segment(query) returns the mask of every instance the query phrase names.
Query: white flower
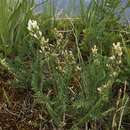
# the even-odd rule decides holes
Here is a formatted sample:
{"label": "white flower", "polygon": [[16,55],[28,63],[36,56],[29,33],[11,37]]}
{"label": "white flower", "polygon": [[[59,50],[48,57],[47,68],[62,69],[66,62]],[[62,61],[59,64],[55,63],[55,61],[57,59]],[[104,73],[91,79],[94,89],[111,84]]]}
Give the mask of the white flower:
{"label": "white flower", "polygon": [[111,72],[113,73],[109,76],[113,77],[115,77],[119,74],[118,73],[114,71],[115,72]]}
{"label": "white flower", "polygon": [[26,28],[30,31],[33,31],[35,29],[39,30],[39,25],[38,27],[37,21],[33,20],[30,19],[28,22],[28,27]]}
{"label": "white flower", "polygon": [[117,44],[113,43],[113,48],[115,52],[115,54],[121,57],[123,53],[122,50],[122,46],[121,48],[120,42],[117,42]]}
{"label": "white flower", "polygon": [[76,66],[76,70],[79,71],[81,71],[81,67],[80,66]]}
{"label": "white flower", "polygon": [[115,60],[115,56],[114,55],[110,57],[110,60]]}
{"label": "white flower", "polygon": [[42,37],[42,32],[40,31],[38,31],[39,36]]}
{"label": "white flower", "polygon": [[106,64],[106,67],[110,67],[110,64]]}
{"label": "white flower", "polygon": [[107,3],[105,4],[108,6],[111,4]]}
{"label": "white flower", "polygon": [[92,47],[92,52],[93,54],[97,54],[98,49],[97,48],[95,44],[93,48]]}
{"label": "white flower", "polygon": [[63,39],[63,35],[64,34],[60,33],[58,35],[60,39]]}
{"label": "white flower", "polygon": [[73,55],[73,54],[71,50],[70,49],[69,53],[72,57]]}
{"label": "white flower", "polygon": [[99,92],[103,91],[102,90],[101,87],[97,88],[98,93]]}
{"label": "white flower", "polygon": [[48,43],[49,41],[49,39],[45,39],[44,35],[43,37],[42,35],[41,42],[44,43]]}
{"label": "white flower", "polygon": [[117,62],[120,64],[123,62],[120,60]]}
{"label": "white flower", "polygon": [[45,47],[43,45],[41,48],[42,51],[45,51]]}
{"label": "white flower", "polygon": [[120,47],[120,42],[117,42],[117,44],[113,43],[113,46],[116,50],[116,48]]}
{"label": "white flower", "polygon": [[34,38],[38,39],[38,38],[37,34],[34,34],[33,36]]}

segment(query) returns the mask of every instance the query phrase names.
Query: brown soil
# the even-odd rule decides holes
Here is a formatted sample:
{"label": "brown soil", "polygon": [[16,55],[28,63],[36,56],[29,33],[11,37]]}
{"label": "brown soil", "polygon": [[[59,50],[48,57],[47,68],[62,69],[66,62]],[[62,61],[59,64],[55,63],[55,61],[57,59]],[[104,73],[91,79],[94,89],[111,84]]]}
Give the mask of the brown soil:
{"label": "brown soil", "polygon": [[13,75],[9,74],[6,70],[2,70],[2,72],[0,72],[0,110],[0,130],[38,130],[40,124],[42,119],[41,120],[42,115],[38,106],[34,105],[33,100],[32,92],[28,90],[22,88],[16,89],[18,88],[13,88],[10,84],[11,79],[13,79]]}

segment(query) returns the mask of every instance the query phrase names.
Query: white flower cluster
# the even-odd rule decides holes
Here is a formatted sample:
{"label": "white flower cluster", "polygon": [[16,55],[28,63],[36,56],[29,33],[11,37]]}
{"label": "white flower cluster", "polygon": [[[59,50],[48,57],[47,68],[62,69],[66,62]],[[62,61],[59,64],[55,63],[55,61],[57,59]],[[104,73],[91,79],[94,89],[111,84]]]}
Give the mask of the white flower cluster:
{"label": "white flower cluster", "polygon": [[119,65],[120,63],[121,65],[123,52],[121,45],[121,43],[119,42],[115,43],[117,44],[113,43],[113,49],[112,47],[113,54],[112,55],[109,59],[114,62],[115,62],[115,64]]}
{"label": "white flower cluster", "polygon": [[56,69],[63,73],[67,72],[66,70],[70,69],[70,67],[73,67],[75,72],[81,71],[81,68],[77,65],[76,60],[74,56],[72,51],[66,48],[65,47],[66,40],[65,42],[64,37],[62,33],[57,30],[57,28],[54,28],[54,31],[56,40],[57,56],[58,56],[57,59],[57,65]]}
{"label": "white flower cluster", "polygon": [[98,66],[100,65],[99,55],[100,56],[99,54],[98,56],[98,49],[96,45],[94,45],[92,49],[91,48],[93,59],[94,57],[93,62],[94,64]]}
{"label": "white flower cluster", "polygon": [[40,53],[46,52],[44,51],[46,50],[50,50],[49,45],[50,44],[46,44],[49,42],[49,39],[45,39],[45,38],[39,28],[37,21],[33,20],[30,19],[28,22],[28,27],[27,28],[31,36],[37,39],[40,43],[40,48],[41,46]]}
{"label": "white flower cluster", "polygon": [[46,57],[50,52],[51,48],[50,49],[50,45],[49,43],[48,45],[49,39],[45,39],[45,37],[43,35],[42,38],[40,40],[40,44],[41,50],[40,48],[40,53],[44,53]]}
{"label": "white flower cluster", "polygon": [[115,43],[117,44],[113,43],[112,51],[112,55],[113,56],[109,57],[110,61],[110,63],[106,65],[110,71],[111,72],[110,76],[113,77],[119,76],[118,75],[120,70],[120,66],[122,62],[123,48],[122,50],[121,43],[119,42]]}
{"label": "white flower cluster", "polygon": [[101,97],[102,95],[102,99],[105,101],[108,101],[109,99],[109,92],[113,84],[114,80],[110,79],[107,81],[105,82],[107,83],[102,84],[101,87],[98,87],[97,90],[100,95]]}
{"label": "white flower cluster", "polygon": [[97,88],[97,91],[101,93],[103,90],[109,88],[111,86],[111,82],[112,81],[108,80],[105,85],[104,83],[101,87]]}
{"label": "white flower cluster", "polygon": [[59,56],[57,60],[57,65],[56,69],[63,73],[67,72],[66,69],[67,71],[70,67],[74,67],[74,71],[77,72],[77,71],[81,71],[81,69],[77,64],[74,56],[72,52],[73,51],[63,50]]}
{"label": "white flower cluster", "polygon": [[64,37],[62,33],[57,30],[57,28],[54,28],[54,33],[57,41],[57,45],[60,45],[62,42]]}
{"label": "white flower cluster", "polygon": [[96,45],[94,45],[94,48],[93,46],[92,51],[93,55],[96,55],[98,50]]}
{"label": "white flower cluster", "polygon": [[37,22],[33,20],[29,20],[28,22],[28,26],[27,28],[29,31],[30,35],[38,40],[40,44],[40,48],[39,52],[45,57],[43,58],[49,58],[49,56],[53,56],[54,59],[55,57],[56,69],[59,71],[63,73],[67,72],[67,70],[71,68],[68,68],[73,66],[76,72],[81,70],[81,69],[77,64],[72,51],[71,51],[66,48],[65,49],[65,44],[63,43],[65,43],[63,34],[56,29],[58,28],[54,28],[53,32],[55,36],[56,40],[56,42],[51,44],[47,43],[50,41],[47,39],[45,39],[45,38],[40,30]]}
{"label": "white flower cluster", "polygon": [[50,55],[54,56],[55,57],[56,56],[57,57],[60,53],[63,48],[62,49],[63,45],[63,36],[61,32],[60,34],[56,28],[54,28],[53,32],[56,37],[56,43],[50,43],[52,44],[47,43],[49,42],[49,39],[45,39],[45,38],[43,35],[40,40],[41,45],[41,49],[40,52],[45,54],[46,57]]}
{"label": "white flower cluster", "polygon": [[34,29],[39,30],[39,25],[38,27],[37,21],[33,20],[30,19],[28,22],[28,29],[29,31],[33,31]]}
{"label": "white flower cluster", "polygon": [[116,55],[120,57],[123,55],[121,44],[120,42],[117,42],[117,44],[113,43],[113,48],[115,52]]}
{"label": "white flower cluster", "polygon": [[31,36],[32,36],[37,39],[41,38],[42,37],[42,33],[39,29],[39,27],[37,23],[37,21],[33,20],[30,19],[28,22],[28,27],[27,28],[29,31]]}
{"label": "white flower cluster", "polygon": [[116,43],[118,44],[113,43],[112,50],[112,55],[113,56],[109,57],[108,63],[106,65],[107,69],[108,67],[109,74],[109,78],[110,78],[105,84],[98,88],[97,89],[99,93],[100,91],[100,93],[104,91],[106,89],[107,89],[112,86],[112,84],[115,78],[119,75],[120,71],[120,66],[122,62],[123,48],[122,50],[121,43],[119,42]]}

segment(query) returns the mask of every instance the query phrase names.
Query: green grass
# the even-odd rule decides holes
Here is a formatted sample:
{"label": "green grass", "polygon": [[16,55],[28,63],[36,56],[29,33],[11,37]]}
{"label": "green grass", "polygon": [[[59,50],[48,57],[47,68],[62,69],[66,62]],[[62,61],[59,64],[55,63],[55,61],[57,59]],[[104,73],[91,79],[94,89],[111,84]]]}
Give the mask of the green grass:
{"label": "green grass", "polygon": [[[129,67],[130,63],[129,48],[129,27],[124,27],[119,24],[118,20],[115,16],[114,11],[118,4],[119,0],[112,1],[101,0],[100,4],[94,0],[88,7],[84,7],[83,0],[79,0],[81,4],[80,9],[80,14],[77,19],[69,17],[65,15],[63,19],[56,19],[53,4],[45,3],[45,6],[48,13],[34,14],[32,9],[36,7],[33,0],[11,0],[13,1],[5,0],[0,0],[0,49],[1,63],[5,58],[4,67],[8,66],[10,70],[15,74],[15,79],[13,82],[13,86],[20,88],[22,87],[27,89],[31,89],[34,93],[35,104],[40,104],[42,109],[47,115],[47,122],[51,121],[51,125],[55,128],[63,129],[78,130],[90,124],[91,126],[91,130],[98,130],[98,123],[100,123],[103,130],[110,130],[112,129],[125,130],[122,125],[123,119],[128,115],[129,101],[128,88],[126,88],[126,81],[128,87],[130,82],[129,78],[130,74]],[[30,32],[27,28],[29,19],[37,21],[39,29],[34,28]],[[38,35],[41,30],[42,36]],[[118,43],[119,41],[121,45],[117,47]],[[114,49],[113,42],[116,46]],[[47,38],[49,41],[45,42]],[[116,58],[113,60],[113,56]],[[45,40],[41,39],[45,38]]]}

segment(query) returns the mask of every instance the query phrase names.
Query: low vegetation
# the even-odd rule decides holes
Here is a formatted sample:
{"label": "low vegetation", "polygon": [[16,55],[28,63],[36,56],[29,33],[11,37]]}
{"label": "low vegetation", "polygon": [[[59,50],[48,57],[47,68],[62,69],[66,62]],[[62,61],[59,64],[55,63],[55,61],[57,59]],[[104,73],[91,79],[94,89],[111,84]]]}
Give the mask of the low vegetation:
{"label": "low vegetation", "polygon": [[[59,15],[57,15],[53,7],[45,3],[48,11],[39,14],[35,13],[34,10],[36,6],[33,0],[1,0],[0,3],[0,80],[1,87],[0,92],[0,105],[1,103],[0,112],[0,129],[4,130],[8,129],[27,130],[128,130],[130,127],[130,106],[129,102],[130,94],[130,43],[130,31],[129,24],[127,25],[122,24],[119,17],[115,15],[115,10],[120,4],[118,0],[102,0],[99,2],[93,0],[89,6],[85,7],[82,0],[80,0],[80,15],[74,17],[70,17],[64,13]],[[119,12],[122,13],[123,9]]]}

